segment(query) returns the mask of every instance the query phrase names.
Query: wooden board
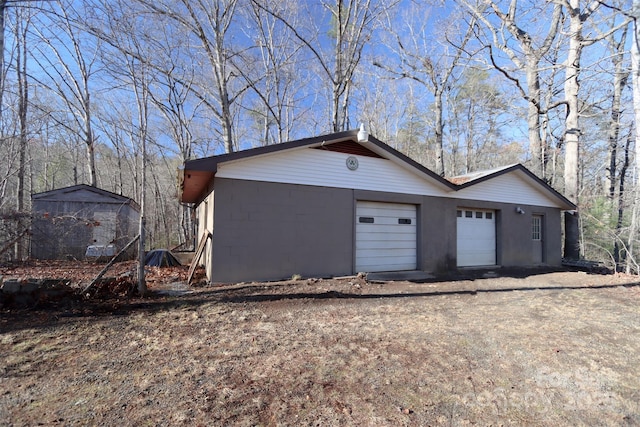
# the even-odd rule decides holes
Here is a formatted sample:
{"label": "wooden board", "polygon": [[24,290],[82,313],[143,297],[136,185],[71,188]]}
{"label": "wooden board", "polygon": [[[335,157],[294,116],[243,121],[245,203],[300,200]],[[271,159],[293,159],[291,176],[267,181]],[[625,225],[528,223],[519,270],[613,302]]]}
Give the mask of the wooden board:
{"label": "wooden board", "polygon": [[201,238],[190,266],[187,281],[188,286],[191,282],[192,278],[199,261],[199,260],[203,253],[206,246],[207,240],[213,235],[207,231]]}

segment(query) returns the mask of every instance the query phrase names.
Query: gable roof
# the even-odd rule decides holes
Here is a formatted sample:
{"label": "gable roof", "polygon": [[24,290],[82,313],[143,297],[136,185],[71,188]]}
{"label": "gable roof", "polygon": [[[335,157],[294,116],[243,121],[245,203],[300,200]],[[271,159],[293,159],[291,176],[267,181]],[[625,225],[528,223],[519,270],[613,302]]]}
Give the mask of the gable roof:
{"label": "gable roof", "polygon": [[472,172],[470,173],[449,178],[451,182],[457,185],[458,190],[462,190],[505,175],[514,174],[524,179],[539,191],[556,202],[561,209],[566,210],[576,210],[577,206],[521,164],[513,164],[489,170]]}
{"label": "gable roof", "polygon": [[[72,186],[65,187],[43,192],[31,194],[32,201],[70,201],[115,204],[130,204],[135,210],[139,210],[138,204],[130,198],[99,188],[84,184],[80,184]],[[98,196],[94,199],[90,199],[91,196]]]}
{"label": "gable roof", "polygon": [[468,183],[473,182],[477,180],[483,180],[490,176],[494,174],[510,168],[518,164],[512,164],[510,165],[503,166],[488,170],[482,170],[447,178],[451,182],[459,186],[462,186]]}
{"label": "gable roof", "polygon": [[389,159],[402,166],[409,169],[449,191],[454,191],[457,186],[420,164],[374,137],[370,136],[366,142],[357,142],[358,129],[342,132],[303,139],[225,154],[186,161],[180,177],[181,185],[181,201],[187,203],[200,203],[212,188],[214,178],[220,164],[248,159],[286,151],[304,148],[315,148],[359,155]]}
{"label": "gable roof", "polygon": [[[433,183],[448,193],[453,193],[478,186],[477,197],[481,194],[482,183],[510,174],[515,174],[538,192],[563,210],[574,210],[577,206],[520,164],[509,165],[485,171],[479,171],[446,179],[374,137],[370,136],[366,142],[358,142],[357,137],[358,129],[308,138],[230,153],[186,161],[180,173],[181,202],[199,204],[213,188],[214,179],[221,164],[239,162],[286,151],[307,148],[314,148],[362,156],[377,157],[389,160]],[[469,196],[468,191],[462,191],[461,197]]]}

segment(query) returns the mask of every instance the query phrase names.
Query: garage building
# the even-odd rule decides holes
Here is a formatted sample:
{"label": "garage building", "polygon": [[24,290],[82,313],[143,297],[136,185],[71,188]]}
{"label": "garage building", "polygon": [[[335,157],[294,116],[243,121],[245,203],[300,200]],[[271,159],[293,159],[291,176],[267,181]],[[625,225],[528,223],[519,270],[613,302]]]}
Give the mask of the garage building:
{"label": "garage building", "polygon": [[343,276],[363,272],[419,270],[430,272],[444,272],[466,267],[557,266],[561,265],[561,211],[575,210],[576,206],[520,164],[448,179],[443,178],[377,139],[354,130],[187,161],[182,172],[181,201],[196,206],[198,219],[198,233],[205,247],[202,258],[211,282],[281,280],[297,274],[307,277]]}

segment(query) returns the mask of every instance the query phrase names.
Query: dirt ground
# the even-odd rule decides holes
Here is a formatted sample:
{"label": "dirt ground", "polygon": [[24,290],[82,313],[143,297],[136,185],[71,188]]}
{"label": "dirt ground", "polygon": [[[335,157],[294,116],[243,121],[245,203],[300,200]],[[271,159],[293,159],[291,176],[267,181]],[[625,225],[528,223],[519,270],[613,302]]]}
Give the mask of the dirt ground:
{"label": "dirt ground", "polygon": [[[145,298],[111,298],[0,311],[0,425],[160,425],[265,425],[353,426],[501,425],[640,425],[640,282],[638,277],[564,272],[495,275],[425,283],[396,282],[370,283],[361,278],[321,279],[185,288],[185,268],[150,273],[152,294]],[[5,277],[22,272],[1,270]]]}

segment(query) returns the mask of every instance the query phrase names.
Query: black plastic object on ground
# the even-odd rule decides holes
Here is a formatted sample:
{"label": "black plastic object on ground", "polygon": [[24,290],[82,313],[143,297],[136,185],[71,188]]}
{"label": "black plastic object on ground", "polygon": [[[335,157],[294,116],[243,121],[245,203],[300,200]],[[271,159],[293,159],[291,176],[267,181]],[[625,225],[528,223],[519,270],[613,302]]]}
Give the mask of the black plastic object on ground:
{"label": "black plastic object on ground", "polygon": [[145,258],[145,265],[149,266],[166,267],[180,266],[180,263],[169,250],[163,249],[156,249],[148,252]]}

